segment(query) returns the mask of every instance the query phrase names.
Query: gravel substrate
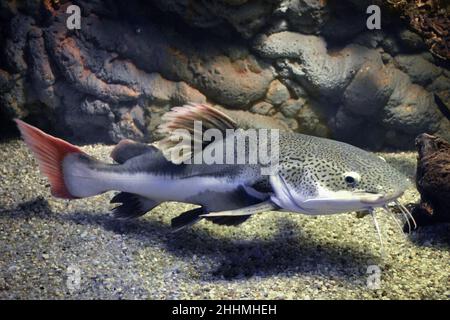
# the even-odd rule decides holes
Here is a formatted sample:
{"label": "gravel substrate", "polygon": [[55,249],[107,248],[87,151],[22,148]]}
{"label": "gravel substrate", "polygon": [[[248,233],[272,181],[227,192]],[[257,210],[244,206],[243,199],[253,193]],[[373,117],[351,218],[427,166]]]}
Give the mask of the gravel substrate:
{"label": "gravel substrate", "polygon": [[[299,214],[271,212],[257,215],[239,227],[223,227],[204,221],[181,233],[171,234],[170,219],[192,206],[176,203],[163,204],[142,218],[129,222],[118,221],[111,217],[109,200],[113,193],[82,200],[68,201],[51,198],[46,178],[41,177],[34,159],[21,141],[13,140],[0,144],[0,299],[71,299],[75,298],[130,299],[376,299],[450,299],[449,258],[449,224],[424,228],[405,238],[391,218],[385,214],[379,214],[385,242],[385,255],[381,256],[379,243],[370,217],[357,218],[354,213],[327,216],[311,217]],[[389,161],[410,175],[414,175],[415,153],[382,154]],[[367,286],[368,268],[376,264],[381,272],[379,289]],[[111,147],[98,145],[82,147],[90,154],[107,161]],[[411,188],[401,200],[404,204],[418,201],[418,192]],[[79,286],[77,282],[77,271],[80,275]]]}

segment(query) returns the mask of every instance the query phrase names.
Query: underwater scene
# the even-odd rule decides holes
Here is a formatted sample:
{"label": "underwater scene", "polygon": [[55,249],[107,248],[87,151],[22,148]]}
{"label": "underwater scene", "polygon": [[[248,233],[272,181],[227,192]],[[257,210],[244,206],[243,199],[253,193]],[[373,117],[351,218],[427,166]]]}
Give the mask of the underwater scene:
{"label": "underwater scene", "polygon": [[450,299],[450,2],[446,0],[136,0],[118,1],[98,0],[0,0],[0,300],[132,299],[145,300],[364,300],[369,299],[446,300]]}

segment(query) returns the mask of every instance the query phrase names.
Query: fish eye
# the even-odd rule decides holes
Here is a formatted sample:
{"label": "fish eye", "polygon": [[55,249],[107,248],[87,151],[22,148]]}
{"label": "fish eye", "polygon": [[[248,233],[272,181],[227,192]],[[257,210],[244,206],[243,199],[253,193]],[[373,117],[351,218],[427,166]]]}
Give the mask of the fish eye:
{"label": "fish eye", "polygon": [[345,179],[345,181],[349,184],[353,184],[355,181],[354,177],[350,176],[346,176]]}
{"label": "fish eye", "polygon": [[344,174],[344,181],[345,181],[347,185],[351,186],[355,186],[360,180],[360,176],[358,173],[354,172],[347,172],[345,173]]}

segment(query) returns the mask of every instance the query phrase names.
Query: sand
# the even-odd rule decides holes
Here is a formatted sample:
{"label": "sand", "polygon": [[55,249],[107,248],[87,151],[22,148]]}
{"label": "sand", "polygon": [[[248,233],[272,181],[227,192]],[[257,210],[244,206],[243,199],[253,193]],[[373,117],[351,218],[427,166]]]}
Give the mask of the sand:
{"label": "sand", "polygon": [[[165,203],[138,220],[126,222],[114,219],[110,212],[109,200],[114,193],[110,192],[93,198],[69,201],[52,198],[45,178],[40,175],[35,161],[22,142],[15,139],[0,143],[0,299],[93,299],[362,299],[450,299],[450,274],[449,225],[445,224],[423,228],[405,237],[399,230],[392,218],[379,212],[385,247],[384,256],[380,252],[380,247],[370,216],[357,218],[355,213],[313,217],[294,213],[270,212],[256,215],[239,227],[225,227],[202,221],[186,231],[175,234],[171,234],[170,219],[193,206],[177,203]],[[384,157],[411,177],[415,173],[415,153],[384,153]],[[107,161],[111,146],[94,145],[82,147],[90,154]],[[419,195],[413,187],[400,199],[404,204],[416,202]]]}

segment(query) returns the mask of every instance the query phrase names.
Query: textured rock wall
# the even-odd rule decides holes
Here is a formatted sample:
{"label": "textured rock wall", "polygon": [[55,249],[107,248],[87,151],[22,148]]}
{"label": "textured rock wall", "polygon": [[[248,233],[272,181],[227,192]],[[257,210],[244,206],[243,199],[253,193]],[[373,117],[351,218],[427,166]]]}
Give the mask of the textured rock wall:
{"label": "textured rock wall", "polygon": [[[66,8],[71,2],[43,1],[25,1],[21,3],[0,0],[1,11],[0,100],[2,118],[22,117],[46,124],[65,136],[88,142],[116,142],[123,138],[147,141],[157,138],[154,132],[161,115],[171,107],[188,102],[206,102],[219,105],[243,123],[284,128],[310,134],[335,138],[361,146],[377,149],[389,147],[412,148],[415,135],[423,132],[438,134],[450,139],[450,124],[445,115],[450,104],[450,71],[444,67],[439,67],[419,36],[403,27],[393,16],[382,17],[383,30],[371,31],[366,29],[366,1],[281,0],[226,0],[208,1],[166,0],[114,2],[110,1],[72,1],[82,8],[81,30],[68,30],[66,26]],[[436,95],[441,103],[435,104]]]}

